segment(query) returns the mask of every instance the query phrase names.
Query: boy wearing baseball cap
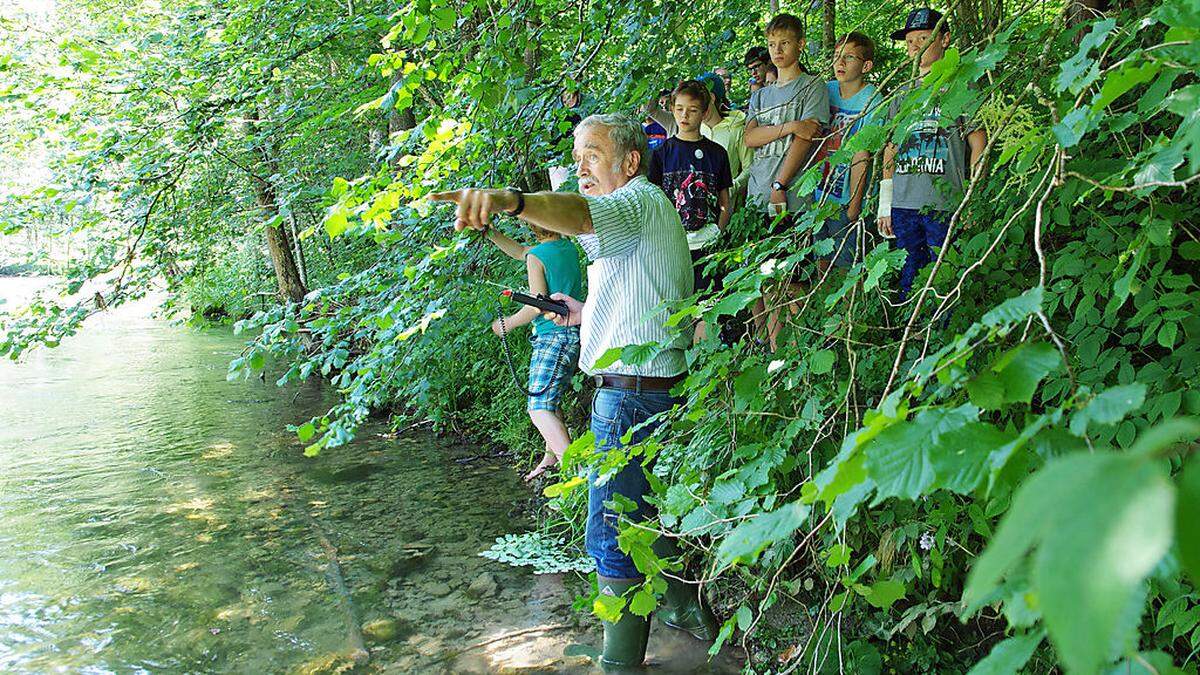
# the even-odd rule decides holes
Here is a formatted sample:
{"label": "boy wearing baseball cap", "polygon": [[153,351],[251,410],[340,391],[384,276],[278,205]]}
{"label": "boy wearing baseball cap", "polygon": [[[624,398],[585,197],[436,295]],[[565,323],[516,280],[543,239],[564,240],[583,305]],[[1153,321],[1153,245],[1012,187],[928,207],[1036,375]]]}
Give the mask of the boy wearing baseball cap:
{"label": "boy wearing baseball cap", "polygon": [[[941,247],[944,243],[951,214],[963,197],[965,181],[977,172],[986,142],[986,131],[962,115],[954,119],[943,119],[939,105],[932,105],[924,117],[907,129],[899,146],[890,142],[884,149],[879,209],[877,222],[881,235],[895,238],[898,246],[908,253],[900,274],[900,300],[906,299],[918,272],[933,259],[933,249]],[[917,8],[908,14],[905,26],[890,35],[895,40],[904,40],[910,60],[919,58],[918,70],[921,78],[928,74],[933,64],[942,58],[950,44],[949,26],[940,12],[930,8]],[[888,107],[887,120],[893,119],[901,110],[903,96],[896,96]],[[910,92],[921,82],[917,79],[901,87],[898,93]]]}

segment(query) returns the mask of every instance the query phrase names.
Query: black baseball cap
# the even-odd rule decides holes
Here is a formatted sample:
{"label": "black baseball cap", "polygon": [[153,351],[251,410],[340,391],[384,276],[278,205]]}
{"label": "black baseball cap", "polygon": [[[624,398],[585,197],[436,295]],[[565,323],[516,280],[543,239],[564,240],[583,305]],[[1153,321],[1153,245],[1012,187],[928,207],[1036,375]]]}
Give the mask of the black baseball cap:
{"label": "black baseball cap", "polygon": [[[939,12],[931,8],[924,7],[911,10],[907,16],[905,27],[890,34],[893,40],[903,40],[909,32],[916,30],[933,30],[944,16]],[[943,26],[943,32],[948,32],[948,23]]]}

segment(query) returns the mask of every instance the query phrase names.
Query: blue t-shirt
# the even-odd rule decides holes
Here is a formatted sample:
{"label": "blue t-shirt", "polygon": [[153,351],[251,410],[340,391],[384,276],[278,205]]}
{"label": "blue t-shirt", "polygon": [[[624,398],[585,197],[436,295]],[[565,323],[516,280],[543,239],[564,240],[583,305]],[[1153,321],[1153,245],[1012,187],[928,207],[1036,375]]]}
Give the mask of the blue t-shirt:
{"label": "blue t-shirt", "polygon": [[[843,141],[867,125],[880,123],[880,102],[875,85],[868,84],[852,97],[846,99],[841,96],[839,83],[835,80],[827,83],[830,113],[830,124],[820,133],[828,137],[817,153],[816,159],[821,162],[836,153],[841,146]],[[844,205],[850,202],[850,164],[831,165],[826,163],[823,168],[823,176],[814,196],[819,200],[824,196],[830,201]],[[865,108],[870,111],[860,117]]]}
{"label": "blue t-shirt", "polygon": [[709,224],[717,224],[720,215],[719,202],[719,191],[732,187],[732,178],[727,153],[721,145],[703,136],[697,141],[688,141],[672,136],[652,153],[647,178],[662,189],[671,200],[679,214],[686,231],[696,231]]}

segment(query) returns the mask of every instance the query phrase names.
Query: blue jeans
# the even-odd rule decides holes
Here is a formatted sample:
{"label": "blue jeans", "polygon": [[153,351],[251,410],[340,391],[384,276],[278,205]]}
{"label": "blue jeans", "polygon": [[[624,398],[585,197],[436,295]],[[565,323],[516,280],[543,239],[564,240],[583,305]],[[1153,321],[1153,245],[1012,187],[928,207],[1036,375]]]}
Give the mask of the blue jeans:
{"label": "blue jeans", "polygon": [[907,299],[918,272],[933,260],[933,249],[940,248],[945,242],[950,214],[938,211],[923,213],[919,210],[892,207],[892,225],[898,247],[906,251],[907,255],[899,276],[900,300]]}
{"label": "blue jeans", "polygon": [[[619,515],[623,518],[637,522],[653,518],[655,509],[644,500],[650,491],[642,456],[630,459],[625,466],[602,485],[597,485],[598,473],[592,472],[589,476],[588,516],[585,539],[586,550],[594,558],[598,574],[603,577],[626,579],[643,578],[631,558],[618,548],[616,528],[618,513],[606,507],[605,502],[612,500],[614,494],[619,494],[636,503],[636,509]],[[664,392],[652,392],[606,387],[597,390],[592,404],[591,429],[595,436],[596,447],[601,453],[624,446],[620,439],[628,430],[681,403],[681,399]],[[631,444],[637,444],[650,435],[662,422],[651,422],[632,433]]]}

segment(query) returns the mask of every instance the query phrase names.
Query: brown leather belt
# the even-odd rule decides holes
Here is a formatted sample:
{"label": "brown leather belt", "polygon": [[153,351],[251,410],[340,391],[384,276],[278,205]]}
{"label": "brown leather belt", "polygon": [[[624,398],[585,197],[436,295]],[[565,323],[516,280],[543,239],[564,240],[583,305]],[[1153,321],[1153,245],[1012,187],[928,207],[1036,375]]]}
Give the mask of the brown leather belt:
{"label": "brown leather belt", "polygon": [[687,374],[681,374],[669,377],[656,377],[599,373],[593,377],[598,388],[617,388],[638,391],[653,391],[664,392],[668,391],[685,378]]}

